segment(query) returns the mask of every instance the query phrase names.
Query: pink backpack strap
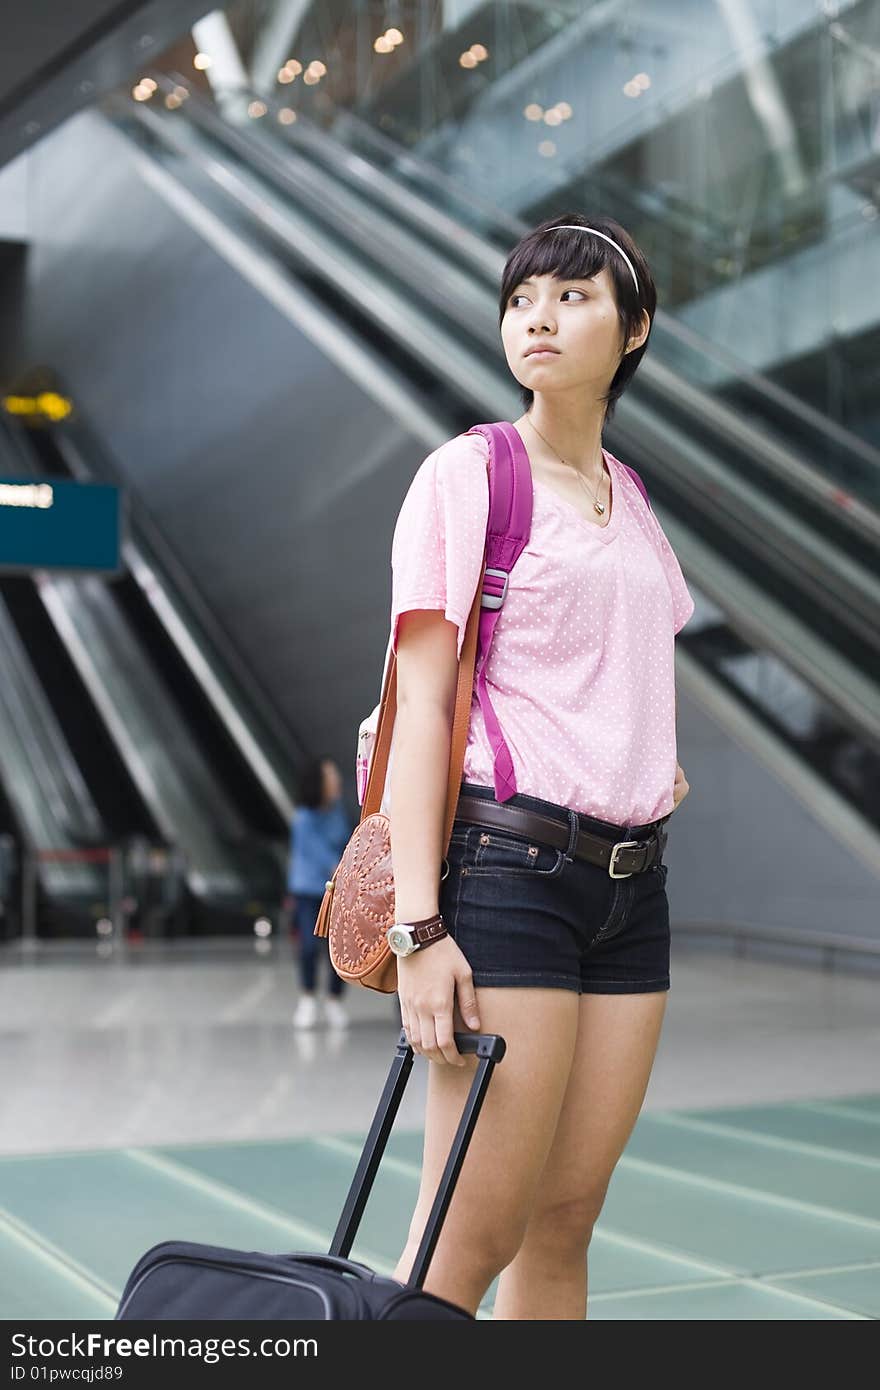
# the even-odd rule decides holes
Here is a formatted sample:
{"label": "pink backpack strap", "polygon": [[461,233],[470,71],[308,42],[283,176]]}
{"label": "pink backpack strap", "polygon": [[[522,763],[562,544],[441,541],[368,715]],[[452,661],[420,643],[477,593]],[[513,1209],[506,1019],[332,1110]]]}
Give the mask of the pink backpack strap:
{"label": "pink backpack strap", "polygon": [[650,510],[651,507],[650,502],[646,487],[639,474],[631,466],[624,464],[624,466],[641,492]]}
{"label": "pink backpack strap", "polygon": [[518,432],[508,421],[474,425],[467,433],[480,433],[489,445],[489,507],[475,670],[475,690],[483,715],[487,734],[493,753],[494,794],[499,803],[508,800],[517,790],[512,758],[491,701],[486,683],[485,671],[495,627],[507,594],[509,574],[530,536],[533,504],[533,489],[529,460]]}
{"label": "pink backpack strap", "polygon": [[[512,758],[491,701],[486,683],[485,670],[496,624],[507,594],[509,575],[531,532],[533,497],[531,470],[528,457],[518,432],[507,420],[472,426],[467,434],[481,434],[487,441],[489,449],[489,507],[475,670],[475,688],[493,755],[494,794],[497,801],[504,802],[516,793],[517,787]],[[638,473],[628,465],[624,465],[650,507],[650,502],[645,485]]]}

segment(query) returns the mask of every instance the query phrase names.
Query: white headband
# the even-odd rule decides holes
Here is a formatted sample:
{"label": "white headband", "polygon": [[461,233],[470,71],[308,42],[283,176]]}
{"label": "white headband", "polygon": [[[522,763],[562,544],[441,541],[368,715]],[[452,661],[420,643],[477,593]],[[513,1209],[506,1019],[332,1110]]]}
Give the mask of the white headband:
{"label": "white headband", "polygon": [[560,224],[544,230],[549,232],[561,229],[568,229],[592,233],[604,239],[618,250],[623,257],[631,273],[638,294],[640,294],[638,281],[635,270],[628,256],[619,245],[607,235],[595,229],[574,224]]}

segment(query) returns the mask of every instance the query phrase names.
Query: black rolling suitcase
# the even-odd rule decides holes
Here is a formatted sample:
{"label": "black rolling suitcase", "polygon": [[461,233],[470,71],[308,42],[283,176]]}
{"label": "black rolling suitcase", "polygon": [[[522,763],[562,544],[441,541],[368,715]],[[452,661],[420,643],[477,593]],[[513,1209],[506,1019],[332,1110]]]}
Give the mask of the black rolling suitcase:
{"label": "black rolling suitcase", "polygon": [[234,1250],[192,1243],[167,1241],[154,1246],[141,1257],[126,1282],[114,1320],[220,1320],[229,1322],[255,1320],[474,1320],[470,1313],[422,1287],[495,1064],[503,1058],[507,1045],[499,1035],[455,1033],[458,1051],[480,1058],[464,1110],[407,1285],[377,1273],[348,1257],[415,1058],[402,1029],[392,1065],[328,1254],[273,1254]]}

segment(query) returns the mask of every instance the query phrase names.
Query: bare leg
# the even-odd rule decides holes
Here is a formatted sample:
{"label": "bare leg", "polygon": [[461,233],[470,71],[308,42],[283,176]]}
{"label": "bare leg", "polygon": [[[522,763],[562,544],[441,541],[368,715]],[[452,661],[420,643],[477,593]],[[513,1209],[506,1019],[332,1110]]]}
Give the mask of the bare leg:
{"label": "bare leg", "polygon": [[582,994],[574,1059],[552,1147],[537,1187],[537,1195],[521,1247],[501,1276],[494,1308],[494,1319],[584,1319],[587,1314],[587,1249],[614,1169],[634,1127],[644,1099],[657,1048],[668,992],[622,995]]}
{"label": "bare leg", "polygon": [[[425,1282],[425,1289],[474,1312],[494,1278],[513,1257],[523,1237],[535,1191],[553,1139],[571,1065],[578,1025],[579,996],[573,991],[553,988],[476,988],[482,1031],[500,1033],[507,1042],[507,1053],[494,1072]],[[407,1280],[473,1076],[477,1060],[470,1057],[464,1069],[430,1061],[421,1187],[406,1246],[392,1277]],[[468,1031],[455,1009],[455,1030]]]}

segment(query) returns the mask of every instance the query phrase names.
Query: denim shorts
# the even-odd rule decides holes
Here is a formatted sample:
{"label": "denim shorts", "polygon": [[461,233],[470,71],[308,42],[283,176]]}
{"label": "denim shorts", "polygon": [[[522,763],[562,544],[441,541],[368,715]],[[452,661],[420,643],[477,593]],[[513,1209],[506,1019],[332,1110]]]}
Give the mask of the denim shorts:
{"label": "denim shorts", "polygon": [[[669,989],[670,925],[665,883],[669,867],[660,861],[644,872],[615,880],[601,867],[513,831],[486,827],[455,819],[444,864],[438,904],[448,930],[469,962],[475,986],[546,987],[605,994],[653,992]],[[503,804],[533,810],[571,827],[574,815],[580,828],[615,841],[648,835],[645,827],[619,826],[519,792]],[[492,788],[463,782],[461,791],[494,802]]]}

